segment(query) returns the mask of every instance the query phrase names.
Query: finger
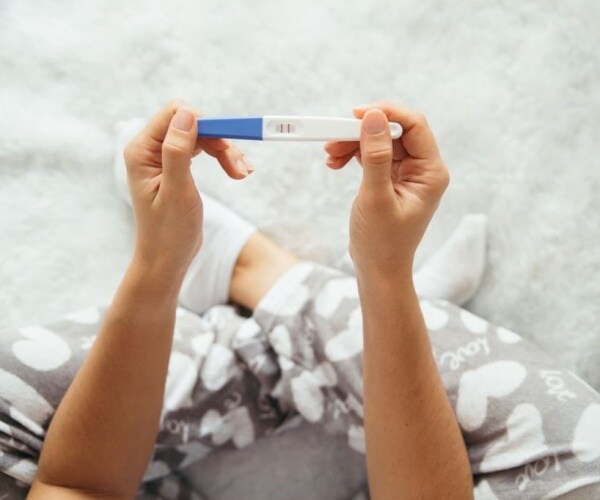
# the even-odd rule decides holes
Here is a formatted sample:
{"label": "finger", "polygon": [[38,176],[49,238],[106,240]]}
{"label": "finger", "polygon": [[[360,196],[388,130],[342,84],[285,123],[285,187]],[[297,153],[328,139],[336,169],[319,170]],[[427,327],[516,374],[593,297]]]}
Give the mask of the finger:
{"label": "finger", "polygon": [[[396,161],[401,161],[408,156],[408,154],[402,142],[401,138],[393,140],[393,159]],[[353,113],[358,118],[364,116],[364,111],[358,111],[364,108],[354,108]]]}
{"label": "finger", "polygon": [[193,157],[195,157],[200,154],[203,150],[202,144],[197,140],[196,141],[193,149],[192,156]]}
{"label": "finger", "polygon": [[339,142],[329,142],[325,144],[324,148],[327,153],[333,157],[342,157],[359,150],[360,145],[358,141],[347,141]]}
{"label": "finger", "polygon": [[363,169],[363,177],[362,184],[365,188],[372,189],[376,191],[392,191],[391,176],[391,170],[393,155],[393,149],[387,117],[381,110],[375,109],[367,111],[362,118],[360,144],[360,151]]}
{"label": "finger", "polygon": [[330,168],[336,170],[343,168],[355,155],[355,152],[352,152],[344,156],[339,157],[335,157],[329,156],[326,161],[326,165]]}
{"label": "finger", "polygon": [[439,153],[437,145],[433,134],[424,115],[387,102],[381,102],[371,105],[354,108],[353,112],[357,118],[362,118],[369,109],[378,109],[382,110],[390,121],[396,122],[401,124],[403,128],[403,134],[401,138],[401,142],[409,155],[415,158],[422,159],[428,159],[438,157]]}
{"label": "finger", "polygon": [[[144,128],[139,135],[139,139],[150,139],[155,142],[162,144],[172,117],[180,107],[187,107],[185,101],[178,99],[174,99],[168,103],[159,111],[155,114]],[[206,147],[216,151],[228,148],[228,142],[220,138],[203,138],[197,137],[194,149],[196,155]],[[205,115],[202,111],[194,108],[187,108],[193,112],[196,117]]]}
{"label": "finger", "polygon": [[[230,178],[241,179],[246,177],[255,170],[252,164],[247,160],[242,152],[228,141],[221,138],[203,138],[198,137],[194,149],[194,155],[199,154],[202,150],[216,159]],[[202,111],[195,109],[195,113],[197,117],[204,116]]]}
{"label": "finger", "polygon": [[393,140],[393,157],[394,161],[401,161],[406,158],[408,154],[403,144],[402,143],[401,139],[395,139],[397,140]]}
{"label": "finger", "polygon": [[202,138],[198,137],[196,144],[203,149],[210,149],[214,151],[221,151],[225,149],[231,145],[227,140],[220,138]]}
{"label": "finger", "polygon": [[209,139],[197,139],[193,150],[192,157],[196,156],[203,151],[217,160],[229,177],[236,179],[241,179],[246,177],[255,170],[254,168],[239,149],[223,139],[218,139],[213,138]]}
{"label": "finger", "polygon": [[194,148],[197,135],[196,121],[194,113],[188,108],[179,108],[170,121],[162,145],[162,164],[163,182],[166,187],[173,186],[177,187],[189,182],[191,175],[190,169],[191,159]]}
{"label": "finger", "polygon": [[[212,138],[198,137],[196,141],[196,145],[195,149],[199,152],[204,149],[210,149],[214,151],[221,151],[227,148],[230,144],[225,139],[219,138]],[[206,115],[201,110],[194,108],[193,110],[197,118]]]}
{"label": "finger", "polygon": [[215,138],[209,138],[211,139],[197,137],[195,145],[193,156],[197,155],[204,150],[220,151],[225,149],[230,145],[225,139]]}
{"label": "finger", "polygon": [[[395,139],[392,143],[394,161],[401,161],[409,155],[399,139]],[[360,164],[360,148],[356,147],[358,148],[354,149],[348,154],[356,156]],[[333,158],[339,158],[335,154],[329,153]]]}
{"label": "finger", "polygon": [[178,99],[174,99],[168,103],[155,114],[141,132],[138,137],[142,140],[146,139],[157,143],[162,144],[169,127],[171,120],[179,108],[185,106],[185,102]]}
{"label": "finger", "polygon": [[247,160],[242,151],[225,140],[225,147],[221,148],[221,144],[217,145],[218,149],[212,149],[212,147],[205,147],[204,151],[208,154],[216,159],[228,176],[234,179],[242,179],[246,177],[254,171],[254,168],[251,163]]}

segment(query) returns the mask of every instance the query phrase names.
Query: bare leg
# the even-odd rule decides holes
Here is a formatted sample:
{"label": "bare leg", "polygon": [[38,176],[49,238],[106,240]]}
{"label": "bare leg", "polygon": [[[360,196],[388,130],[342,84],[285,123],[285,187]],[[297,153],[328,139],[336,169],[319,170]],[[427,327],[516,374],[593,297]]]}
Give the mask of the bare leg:
{"label": "bare leg", "polygon": [[280,247],[262,233],[256,232],[249,239],[241,251],[236,263],[232,276],[229,295],[231,301],[249,309],[254,309],[261,299],[285,272],[301,259]]}

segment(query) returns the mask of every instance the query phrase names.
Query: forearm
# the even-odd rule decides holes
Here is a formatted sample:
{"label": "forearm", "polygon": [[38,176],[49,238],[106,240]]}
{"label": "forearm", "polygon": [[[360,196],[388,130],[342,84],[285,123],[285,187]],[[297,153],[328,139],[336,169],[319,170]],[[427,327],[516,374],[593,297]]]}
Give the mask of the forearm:
{"label": "forearm", "polygon": [[118,496],[133,496],[150,458],[157,434],[172,340],[178,291],[181,281],[181,273],[171,271],[160,263],[140,263],[133,260],[108,312],[103,326],[85,362],[78,373],[57,410],[48,432],[40,459],[37,480],[41,483]]}
{"label": "forearm", "polygon": [[472,496],[472,483],[470,467],[464,443],[447,397],[433,357],[427,332],[409,271],[393,279],[389,276],[376,277],[358,273],[358,279],[364,322],[364,398],[368,472],[371,491],[374,499],[403,498],[439,498],[442,491],[444,498],[468,498]]}

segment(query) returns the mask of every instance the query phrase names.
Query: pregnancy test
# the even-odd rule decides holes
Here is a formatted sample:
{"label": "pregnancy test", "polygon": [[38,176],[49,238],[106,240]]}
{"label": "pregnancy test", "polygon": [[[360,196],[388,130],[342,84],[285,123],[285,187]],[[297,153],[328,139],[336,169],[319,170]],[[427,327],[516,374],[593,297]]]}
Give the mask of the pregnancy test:
{"label": "pregnancy test", "polygon": [[[267,115],[263,116],[229,117],[203,117],[198,119],[198,136],[210,138],[226,138],[252,140],[290,141],[356,141],[360,140],[361,120],[350,118],[340,118],[301,116],[282,116]],[[390,122],[389,126],[392,139],[398,139],[402,134],[401,124]]]}

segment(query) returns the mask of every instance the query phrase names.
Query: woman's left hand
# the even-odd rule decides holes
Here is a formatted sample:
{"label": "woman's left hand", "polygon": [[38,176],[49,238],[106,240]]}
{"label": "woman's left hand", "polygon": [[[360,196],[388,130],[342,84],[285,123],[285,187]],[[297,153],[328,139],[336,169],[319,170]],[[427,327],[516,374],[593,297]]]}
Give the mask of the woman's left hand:
{"label": "woman's left hand", "polygon": [[199,139],[197,135],[197,117],[199,113],[187,107],[180,101],[172,101],[155,115],[141,132],[129,142],[124,151],[128,174],[128,179],[137,226],[137,233],[135,258],[150,267],[160,266],[178,275],[182,275],[201,246],[202,238],[202,203],[190,171],[191,159],[203,150],[217,159],[227,174],[234,179],[243,179],[253,170],[240,151],[223,139]]}
{"label": "woman's left hand", "polygon": [[[359,277],[373,276],[380,282],[384,279],[412,279],[413,258],[418,245],[449,181],[448,171],[441,157],[433,134],[424,116],[394,104],[386,102],[354,109],[355,117],[362,119],[360,142],[331,142],[324,147],[330,156],[326,164],[335,170],[343,167],[355,156],[363,167],[363,178],[352,208],[350,224],[350,253]],[[392,141],[390,134],[388,120],[400,123],[404,130],[402,137]]]}

